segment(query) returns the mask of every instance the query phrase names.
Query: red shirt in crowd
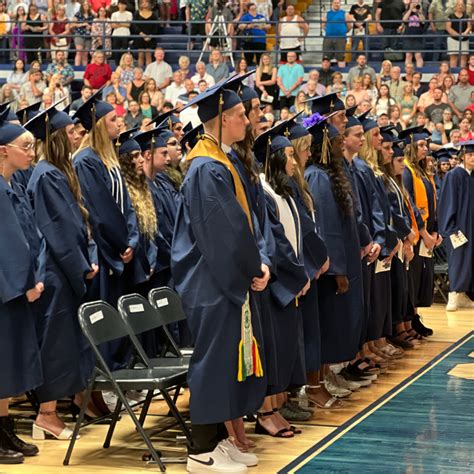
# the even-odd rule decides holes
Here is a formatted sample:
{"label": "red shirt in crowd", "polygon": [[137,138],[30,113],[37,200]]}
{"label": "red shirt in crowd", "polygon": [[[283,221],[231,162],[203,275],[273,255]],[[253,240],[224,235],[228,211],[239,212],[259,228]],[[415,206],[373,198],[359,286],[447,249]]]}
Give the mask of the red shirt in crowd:
{"label": "red shirt in crowd", "polygon": [[90,0],[90,4],[92,9],[95,13],[98,13],[98,10],[102,7],[108,9],[111,3],[111,0]]}
{"label": "red shirt in crowd", "polygon": [[469,83],[474,86],[474,69],[470,69],[468,66],[467,68],[469,76]]}
{"label": "red shirt in crowd", "polygon": [[87,79],[94,90],[99,89],[109,81],[111,77],[112,72],[111,67],[105,63],[100,65],[93,63],[87,65],[84,75],[84,79]]}

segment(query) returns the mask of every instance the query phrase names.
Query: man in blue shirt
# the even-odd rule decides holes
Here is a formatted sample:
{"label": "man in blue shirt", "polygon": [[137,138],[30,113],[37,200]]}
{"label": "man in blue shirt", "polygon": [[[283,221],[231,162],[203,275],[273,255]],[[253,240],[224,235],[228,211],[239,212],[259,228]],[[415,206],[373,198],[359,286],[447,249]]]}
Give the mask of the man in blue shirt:
{"label": "man in blue shirt", "polygon": [[287,63],[278,68],[277,83],[280,90],[279,99],[281,108],[287,107],[289,108],[294,104],[295,98],[303,81],[304,75],[304,69],[302,65],[296,63],[297,53],[293,51],[289,51],[287,54]]}
{"label": "man in blue shirt", "polygon": [[[244,56],[249,66],[253,64],[259,64],[260,58],[263,53],[266,49],[266,32],[271,28],[264,16],[257,13],[257,8],[255,3],[248,3],[248,13],[244,14],[240,19],[240,23],[238,28],[242,31],[245,36],[244,47],[245,51]],[[255,54],[255,63],[253,60]]]}

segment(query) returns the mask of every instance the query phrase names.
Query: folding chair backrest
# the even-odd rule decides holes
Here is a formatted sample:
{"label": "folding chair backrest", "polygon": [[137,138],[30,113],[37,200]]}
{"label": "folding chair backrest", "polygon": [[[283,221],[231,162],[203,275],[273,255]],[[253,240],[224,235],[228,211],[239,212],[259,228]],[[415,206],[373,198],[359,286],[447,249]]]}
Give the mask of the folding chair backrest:
{"label": "folding chair backrest", "polygon": [[122,337],[129,336],[129,330],[122,320],[118,312],[110,305],[103,301],[95,301],[82,304],[78,310],[79,321],[82,329],[86,337],[93,346],[97,346],[102,343],[111,341]]}
{"label": "folding chair backrest", "polygon": [[185,313],[184,313],[179,295],[174,291],[168,287],[163,287],[150,290],[148,297],[149,301],[158,312],[162,321],[166,325],[178,322],[186,319]]}
{"label": "folding chair backrest", "polygon": [[134,334],[140,334],[147,331],[162,327],[163,323],[162,319],[150,302],[142,296],[135,293],[121,296],[118,301],[118,307],[120,314],[127,324],[128,323],[132,329]]}

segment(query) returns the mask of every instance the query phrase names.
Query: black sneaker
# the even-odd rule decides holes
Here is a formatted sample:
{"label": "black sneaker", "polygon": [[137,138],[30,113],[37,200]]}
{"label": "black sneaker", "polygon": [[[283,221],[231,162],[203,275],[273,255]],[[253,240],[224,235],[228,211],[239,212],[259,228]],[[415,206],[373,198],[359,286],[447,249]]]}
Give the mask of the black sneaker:
{"label": "black sneaker", "polygon": [[366,379],[371,381],[375,381],[377,378],[377,374],[373,374],[366,372],[367,371],[361,369],[354,364],[349,364],[346,368],[346,372],[355,376],[361,379]]}
{"label": "black sneaker", "polygon": [[417,314],[413,316],[412,323],[412,328],[419,334],[424,337],[432,336],[433,335],[433,331],[432,329],[425,326],[422,322],[421,316]]}
{"label": "black sneaker", "polygon": [[18,437],[15,432],[15,428],[13,419],[10,415],[5,417],[0,417],[0,445],[5,449],[20,453],[25,456],[33,456],[38,454],[39,450],[37,446],[25,442]]}
{"label": "black sneaker", "polygon": [[0,447],[0,464],[19,464],[24,462],[24,458],[22,453],[14,451]]}

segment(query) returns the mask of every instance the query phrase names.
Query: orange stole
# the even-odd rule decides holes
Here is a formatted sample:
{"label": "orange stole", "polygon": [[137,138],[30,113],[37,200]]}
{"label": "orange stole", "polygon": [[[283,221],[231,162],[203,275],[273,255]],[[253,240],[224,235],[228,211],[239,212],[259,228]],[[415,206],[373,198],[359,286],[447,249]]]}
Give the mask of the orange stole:
{"label": "orange stole", "polygon": [[412,176],[413,181],[414,195],[415,199],[414,199],[416,207],[419,209],[423,222],[426,222],[429,216],[428,199],[425,186],[423,182],[422,178],[417,175],[413,167],[405,159],[405,164],[410,171]]}

